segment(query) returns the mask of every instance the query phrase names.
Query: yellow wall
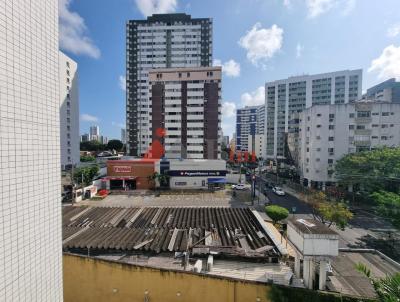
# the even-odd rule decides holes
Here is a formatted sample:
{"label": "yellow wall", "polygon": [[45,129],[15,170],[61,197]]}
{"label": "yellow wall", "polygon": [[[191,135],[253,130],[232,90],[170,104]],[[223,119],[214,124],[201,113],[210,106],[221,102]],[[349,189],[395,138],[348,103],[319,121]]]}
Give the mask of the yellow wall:
{"label": "yellow wall", "polygon": [[[267,302],[267,296],[268,286],[252,282],[241,282],[227,279],[212,277],[207,277],[195,274],[170,271],[149,268],[72,255],[64,254],[63,259],[64,281],[64,302],[109,302],[160,301],[164,302],[177,301],[204,302],[245,302],[260,301]],[[148,291],[148,300],[145,299],[145,291]]]}

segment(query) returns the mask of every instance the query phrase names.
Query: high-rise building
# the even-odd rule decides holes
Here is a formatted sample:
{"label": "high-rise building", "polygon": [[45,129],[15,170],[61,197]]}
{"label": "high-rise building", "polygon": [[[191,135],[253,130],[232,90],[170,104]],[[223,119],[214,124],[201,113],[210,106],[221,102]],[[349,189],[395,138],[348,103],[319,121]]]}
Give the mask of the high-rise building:
{"label": "high-rise building", "polygon": [[208,18],[193,18],[189,15],[183,14],[155,14],[144,20],[128,20],[126,27],[126,82],[127,86],[126,95],[126,115],[127,149],[129,155],[140,156],[146,152],[151,141],[151,132],[149,132],[149,123],[150,101],[148,97],[148,69],[163,68],[212,66],[212,20]]}
{"label": "high-rise building", "polygon": [[59,71],[58,18],[58,1],[7,0],[0,2],[0,135],[0,255],[0,301],[63,301],[62,266],[61,206],[60,189],[61,185],[60,160],[60,104]]}
{"label": "high-rise building", "polygon": [[[153,142],[159,140],[165,149],[166,158],[178,158],[219,159],[221,154],[220,138],[222,133],[221,128],[221,67],[198,67],[196,68],[179,68],[157,69],[149,70],[149,95],[151,95],[151,125]],[[165,130],[166,136],[160,139],[160,130]]]}
{"label": "high-rise building", "polygon": [[84,134],[82,135],[81,136],[81,142],[86,142],[90,141],[90,135],[88,134]]}
{"label": "high-rise building", "polygon": [[60,51],[59,54],[60,102],[60,134],[61,156],[61,165],[62,169],[76,164],[80,162],[79,121],[79,101],[78,80],[77,63]]}
{"label": "high-rise building", "polygon": [[392,78],[383,82],[368,89],[366,93],[363,97],[365,99],[378,102],[387,102],[400,103],[400,82],[396,82],[396,78]]}
{"label": "high-rise building", "polygon": [[122,128],[121,129],[121,142],[124,144],[126,144],[126,129]]}
{"label": "high-rise building", "polygon": [[100,133],[99,126],[95,125],[91,126],[90,127],[90,133],[89,131],[90,136],[90,140],[92,141],[96,140],[94,141],[99,141],[100,139]]}
{"label": "high-rise building", "polygon": [[354,103],[330,105],[316,105],[303,111],[300,115],[300,129],[299,133],[300,159],[300,169],[302,177],[308,182],[308,185],[323,188],[330,183],[335,181],[334,166],[337,160],[349,153],[357,152],[367,150],[371,150],[379,146],[397,147],[400,146],[400,104],[394,103],[358,102]]}
{"label": "high-rise building", "polygon": [[[241,151],[249,151],[249,135],[251,138],[250,142],[254,143],[255,141],[254,136],[264,134],[265,106],[261,105],[262,106],[247,106],[241,109],[236,109],[236,150]],[[255,148],[253,143],[251,147],[252,151]]]}
{"label": "high-rise building", "polygon": [[291,129],[299,127],[298,122],[293,116],[299,113],[304,109],[319,104],[343,104],[353,102],[361,98],[362,76],[362,69],[358,70],[349,70],[313,75],[296,76],[281,80],[266,83],[265,88],[265,96],[266,100],[265,115],[266,155],[267,158],[286,158],[286,138]]}
{"label": "high-rise building", "polygon": [[229,142],[230,142],[229,136],[224,135],[222,141],[224,144],[224,145],[228,147],[229,146]]}

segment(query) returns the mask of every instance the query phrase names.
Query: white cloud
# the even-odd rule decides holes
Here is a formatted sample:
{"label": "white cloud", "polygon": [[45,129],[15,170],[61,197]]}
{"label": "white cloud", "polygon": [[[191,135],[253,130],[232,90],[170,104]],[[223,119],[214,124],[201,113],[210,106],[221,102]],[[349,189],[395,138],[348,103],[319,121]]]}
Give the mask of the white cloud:
{"label": "white cloud", "polygon": [[224,63],[222,63],[222,61],[218,59],[215,59],[213,63],[214,66],[222,66],[222,71],[226,76],[231,77],[236,77],[240,76],[240,73],[241,69],[240,68],[240,64],[232,59]]}
{"label": "white cloud", "polygon": [[371,62],[371,66],[369,67],[368,72],[379,72],[378,77],[382,79],[383,78],[389,78],[394,77],[400,80],[400,46],[396,47],[393,45],[389,45],[384,49],[379,57],[375,59]]}
{"label": "white cloud", "polygon": [[227,102],[223,102],[222,107],[222,114],[224,118],[228,118],[232,117],[236,115],[236,105],[235,103],[226,101]]}
{"label": "white cloud", "polygon": [[399,35],[400,33],[400,23],[398,23],[393,25],[389,28],[388,28],[387,32],[387,36],[391,38],[393,38]]}
{"label": "white cloud", "polygon": [[175,12],[175,11],[177,7],[177,0],[135,0],[137,6],[140,11],[145,17],[149,16],[153,14],[159,14]]}
{"label": "white cloud", "polygon": [[304,46],[299,43],[298,43],[296,47],[296,58],[300,58],[302,55],[304,48]]}
{"label": "white cloud", "polygon": [[256,106],[265,104],[265,87],[263,86],[259,86],[255,91],[249,92],[242,94],[241,99],[243,106]]}
{"label": "white cloud", "polygon": [[113,121],[112,123],[112,127],[113,126],[121,128],[125,128],[126,126],[126,125],[122,123],[118,123]]}
{"label": "white cloud", "polygon": [[292,5],[291,0],[283,0],[283,4],[286,8],[291,9],[292,7]]}
{"label": "white cloud", "polygon": [[329,11],[329,10],[333,8],[333,7],[336,2],[336,0],[306,0],[306,5],[308,9],[308,15],[310,18],[314,18]]}
{"label": "white cloud", "polygon": [[353,11],[356,5],[356,0],[306,0],[306,4],[308,11],[308,17],[311,18],[315,18],[325,13],[326,13],[336,6],[338,6],[342,8],[342,12],[341,12],[343,16],[347,16],[351,12]]}
{"label": "white cloud", "polygon": [[239,45],[243,48],[247,50],[247,58],[256,66],[260,63],[264,63],[275,55],[275,53],[281,49],[283,40],[283,29],[278,27],[275,23],[271,28],[261,28],[261,23],[256,23],[248,33],[239,39]]}
{"label": "white cloud", "polygon": [[81,119],[82,121],[91,122],[98,122],[99,120],[99,118],[98,117],[87,114],[83,114],[81,115]]}
{"label": "white cloud", "polygon": [[59,36],[60,48],[64,50],[72,53],[78,55],[86,55],[96,59],[100,57],[100,51],[87,34],[88,30],[84,20],[78,13],[69,10],[69,6],[72,0],[59,0]]}
{"label": "white cloud", "polygon": [[122,75],[120,75],[119,78],[119,84],[120,88],[124,91],[126,91],[126,77]]}

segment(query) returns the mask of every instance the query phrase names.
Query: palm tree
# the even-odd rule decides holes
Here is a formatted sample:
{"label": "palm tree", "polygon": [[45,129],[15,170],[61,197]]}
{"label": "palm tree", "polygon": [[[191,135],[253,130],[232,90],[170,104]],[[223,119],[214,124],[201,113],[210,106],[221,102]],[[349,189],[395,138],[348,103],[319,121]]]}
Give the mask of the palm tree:
{"label": "palm tree", "polygon": [[356,266],[356,269],[370,279],[378,296],[380,302],[400,302],[400,273],[397,273],[392,276],[388,276],[382,279],[378,279],[372,278],[370,269],[362,263],[358,263]]}

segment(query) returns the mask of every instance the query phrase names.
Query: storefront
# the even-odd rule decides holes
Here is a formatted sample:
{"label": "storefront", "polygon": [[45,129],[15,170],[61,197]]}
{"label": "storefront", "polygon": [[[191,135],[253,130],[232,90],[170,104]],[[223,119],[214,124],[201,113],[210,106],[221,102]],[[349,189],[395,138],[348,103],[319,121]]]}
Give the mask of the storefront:
{"label": "storefront", "polygon": [[157,172],[168,175],[170,187],[172,189],[213,189],[225,186],[226,180],[226,162],[223,160],[206,160],[196,159],[174,160],[170,160],[162,159],[156,166]]}
{"label": "storefront", "polygon": [[107,176],[103,180],[106,185],[106,189],[110,190],[127,191],[139,189],[154,189],[154,181],[151,179],[155,171],[155,161],[146,159],[138,159],[136,160],[111,160],[107,162]]}

